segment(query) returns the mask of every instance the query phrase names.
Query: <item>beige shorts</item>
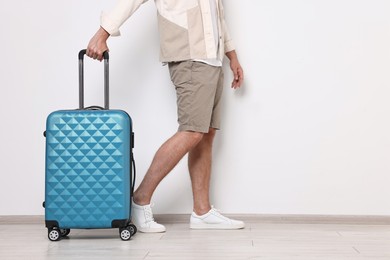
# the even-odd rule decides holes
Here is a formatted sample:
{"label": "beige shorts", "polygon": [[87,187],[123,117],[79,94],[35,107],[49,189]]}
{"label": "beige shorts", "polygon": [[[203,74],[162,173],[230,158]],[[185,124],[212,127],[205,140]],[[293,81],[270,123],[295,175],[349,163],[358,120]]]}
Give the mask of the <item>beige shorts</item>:
{"label": "beige shorts", "polygon": [[210,128],[220,129],[221,105],[221,100],[223,88],[223,74],[222,67],[215,67],[201,62],[191,61],[184,61],[180,62],[169,62],[169,68],[171,79],[176,89],[177,99],[177,104],[179,131],[190,131],[208,133]]}

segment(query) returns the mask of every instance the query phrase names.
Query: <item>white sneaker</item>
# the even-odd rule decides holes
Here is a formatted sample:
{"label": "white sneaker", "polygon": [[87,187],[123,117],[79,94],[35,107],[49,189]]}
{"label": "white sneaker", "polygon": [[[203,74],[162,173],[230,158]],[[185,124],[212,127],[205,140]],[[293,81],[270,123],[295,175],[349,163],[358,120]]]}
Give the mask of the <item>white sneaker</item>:
{"label": "white sneaker", "polygon": [[166,230],[165,226],[161,225],[154,221],[152,210],[150,204],[148,205],[143,206],[137,205],[133,200],[132,205],[132,220],[136,227],[137,227],[138,231],[145,233],[154,233],[165,232]]}
{"label": "white sneaker", "polygon": [[198,216],[194,211],[191,215],[190,222],[190,228],[193,229],[222,229],[226,230],[231,229],[241,229],[245,227],[245,222],[241,221],[230,219],[224,216],[217,210],[213,207],[212,207],[210,211],[202,216]]}

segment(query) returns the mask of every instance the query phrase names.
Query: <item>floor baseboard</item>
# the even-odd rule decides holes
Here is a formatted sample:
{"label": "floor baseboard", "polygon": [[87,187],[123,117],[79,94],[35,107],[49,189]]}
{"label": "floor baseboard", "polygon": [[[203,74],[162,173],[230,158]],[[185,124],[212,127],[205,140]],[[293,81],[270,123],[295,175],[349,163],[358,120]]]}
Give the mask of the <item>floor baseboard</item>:
{"label": "floor baseboard", "polygon": [[[380,216],[358,215],[294,215],[250,214],[225,214],[230,217],[243,220],[249,223],[257,222],[258,223],[269,223],[292,224],[352,224],[356,225],[360,224],[365,225],[390,225],[390,216]],[[4,215],[0,217],[0,225],[8,224],[44,224],[44,215]],[[190,215],[188,214],[155,214],[155,218],[156,220],[166,224],[173,223],[188,223]]]}

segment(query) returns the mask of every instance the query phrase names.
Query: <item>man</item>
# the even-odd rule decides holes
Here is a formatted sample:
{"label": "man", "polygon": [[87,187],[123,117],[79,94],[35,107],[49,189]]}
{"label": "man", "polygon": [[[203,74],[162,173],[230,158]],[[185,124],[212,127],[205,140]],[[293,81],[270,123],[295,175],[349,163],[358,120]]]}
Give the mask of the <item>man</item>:
{"label": "man", "polygon": [[[233,44],[225,24],[222,0],[155,0],[158,13],[158,21],[160,37],[160,61],[168,64],[172,82],[176,86],[179,130],[159,148],[143,180],[133,196],[132,219],[140,232],[165,232],[165,227],[154,221],[150,204],[152,195],[160,182],[188,152],[188,166],[191,179],[194,205],[190,220],[190,229],[237,229],[244,228],[244,222],[230,219],[222,215],[210,205],[209,196],[209,189],[211,168],[212,145],[216,131],[220,126],[221,97],[223,85],[222,58],[226,55],[230,60],[230,66],[234,76],[232,84],[233,89],[239,88],[243,81],[243,71],[238,60]],[[89,43],[87,50],[87,55],[94,59],[102,60],[102,53],[108,49],[106,42],[109,36],[120,36],[119,28],[146,0],[119,0],[117,4],[110,12],[101,14],[101,26]]]}

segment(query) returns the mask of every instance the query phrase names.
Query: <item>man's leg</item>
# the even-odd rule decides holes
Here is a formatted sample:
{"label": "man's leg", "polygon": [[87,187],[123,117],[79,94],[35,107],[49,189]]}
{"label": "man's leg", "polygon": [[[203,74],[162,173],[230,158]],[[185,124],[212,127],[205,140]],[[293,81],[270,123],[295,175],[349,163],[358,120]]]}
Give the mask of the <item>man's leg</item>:
{"label": "man's leg", "polygon": [[150,203],[152,196],[156,188],[161,181],[176,165],[186,153],[199,143],[203,136],[203,133],[184,131],[179,131],[162,145],[156,153],[150,166],[145,176],[137,190],[134,192],[132,208],[132,220],[140,232],[152,233],[159,232],[165,232],[166,229],[163,225],[159,224],[154,221],[153,215]]}
{"label": "man's leg", "polygon": [[165,142],[156,153],[152,162],[145,176],[137,190],[134,193],[133,199],[136,204],[141,205],[145,205],[150,204],[151,198],[156,188],[161,181],[177,164],[183,157],[186,154],[201,141],[203,134],[196,132],[182,131],[177,133]]}
{"label": "man's leg", "polygon": [[224,216],[217,210],[211,207],[210,202],[209,195],[211,171],[212,153],[212,146],[216,131],[214,128],[210,128],[209,133],[205,134],[202,139],[189,153],[188,163],[192,184],[194,204],[193,212],[191,215],[190,224],[190,228],[195,229],[240,229],[245,227],[245,223],[241,221],[228,218]]}
{"label": "man's leg", "polygon": [[210,127],[209,133],[205,134],[202,139],[193,149],[189,151],[188,160],[188,164],[192,185],[193,196],[194,204],[194,212],[198,215],[202,215],[210,211],[211,208],[209,196],[211,170],[212,150],[212,146],[216,130]]}

